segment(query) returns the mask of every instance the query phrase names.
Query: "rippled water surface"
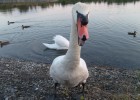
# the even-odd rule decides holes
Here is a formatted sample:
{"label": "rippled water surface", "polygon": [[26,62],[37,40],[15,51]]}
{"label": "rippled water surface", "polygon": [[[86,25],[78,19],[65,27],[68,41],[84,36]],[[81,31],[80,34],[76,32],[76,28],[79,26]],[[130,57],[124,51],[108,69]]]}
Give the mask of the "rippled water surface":
{"label": "rippled water surface", "polygon": [[[98,65],[118,67],[131,68],[140,68],[140,2],[134,2],[136,3],[116,4],[112,4],[108,5],[107,3],[89,3],[89,6],[91,6],[90,18],[89,29],[90,37],[86,43],[82,48],[81,58],[84,58],[88,65]],[[60,4],[52,4],[44,7],[40,6],[32,6],[22,9],[17,7],[6,9],[0,9],[0,40],[9,40],[11,44],[4,46],[0,49],[0,57],[11,57],[42,62],[51,63],[55,57],[65,54],[66,52],[65,50],[59,51],[51,50],[44,48],[46,47],[41,44],[45,42],[48,43],[53,43],[52,37],[56,35],[61,35],[69,39],[70,28],[71,24],[71,9],[73,5],[67,5],[63,6]],[[127,33],[135,31],[134,30],[138,33],[135,38]],[[21,25],[30,25],[31,27],[27,29],[22,30]],[[7,24],[7,21],[13,21],[16,23],[9,25]]]}

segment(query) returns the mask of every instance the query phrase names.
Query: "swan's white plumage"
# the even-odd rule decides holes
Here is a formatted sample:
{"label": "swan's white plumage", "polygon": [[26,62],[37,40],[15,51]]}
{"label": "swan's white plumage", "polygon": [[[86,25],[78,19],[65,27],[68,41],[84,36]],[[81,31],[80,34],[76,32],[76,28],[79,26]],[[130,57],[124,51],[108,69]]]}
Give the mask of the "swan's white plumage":
{"label": "swan's white plumage", "polygon": [[76,23],[77,19],[77,15],[76,11],[77,11],[84,15],[88,14],[90,10],[90,6],[86,4],[79,2],[75,4],[72,9],[73,18],[76,24],[78,23]]}
{"label": "swan's white plumage", "polygon": [[43,43],[43,46],[44,44],[47,48],[59,50],[66,49],[68,49],[69,45],[69,41],[64,37],[60,35],[56,35],[53,39],[54,40],[54,44]]}
{"label": "swan's white plumage", "polygon": [[[89,10],[86,4],[82,3],[78,3],[76,4],[75,4],[72,10],[72,16],[73,16],[72,20],[72,24],[70,36],[70,41],[68,50],[66,54],[66,55],[61,56],[57,57],[54,59],[52,64],[50,68],[50,75],[53,79],[56,82],[65,85],[69,87],[74,87],[78,85],[80,83],[85,83],[89,75],[86,63],[85,62],[81,57],[80,59],[80,54],[81,48],[78,44],[78,36],[77,32],[76,21],[78,19],[74,19],[77,17],[75,13],[77,12],[75,11],[83,12],[85,14],[89,12]],[[58,42],[60,40],[54,39]],[[61,43],[60,41],[59,43]]]}
{"label": "swan's white plumage", "polygon": [[[62,84],[69,87],[74,87],[78,85],[80,83],[85,83],[87,78],[88,78],[89,75],[85,61],[81,58],[80,59],[80,64],[77,65],[79,66],[75,66],[74,63],[70,63],[69,59],[66,59],[65,56],[65,55],[61,56],[60,56],[56,58],[55,58],[51,66],[50,71],[50,75],[53,79],[54,81]],[[77,61],[74,62],[77,63]],[[73,67],[68,67],[71,66]],[[64,60],[65,58],[66,60]]]}

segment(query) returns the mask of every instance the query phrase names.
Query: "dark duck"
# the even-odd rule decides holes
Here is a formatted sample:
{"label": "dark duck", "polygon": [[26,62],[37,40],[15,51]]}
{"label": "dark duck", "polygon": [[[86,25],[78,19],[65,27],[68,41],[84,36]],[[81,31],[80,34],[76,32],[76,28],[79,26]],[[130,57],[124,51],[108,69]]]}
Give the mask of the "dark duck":
{"label": "dark duck", "polygon": [[136,37],[136,33],[138,32],[135,31],[133,32],[128,32],[128,35],[134,35],[132,36]]}
{"label": "dark duck", "polygon": [[8,25],[13,24],[16,22],[12,22],[8,21]]}
{"label": "dark duck", "polygon": [[29,28],[32,26],[26,26],[22,25],[22,29]]}
{"label": "dark duck", "polygon": [[11,42],[7,41],[0,41],[0,46],[3,47],[5,45],[7,45]]}

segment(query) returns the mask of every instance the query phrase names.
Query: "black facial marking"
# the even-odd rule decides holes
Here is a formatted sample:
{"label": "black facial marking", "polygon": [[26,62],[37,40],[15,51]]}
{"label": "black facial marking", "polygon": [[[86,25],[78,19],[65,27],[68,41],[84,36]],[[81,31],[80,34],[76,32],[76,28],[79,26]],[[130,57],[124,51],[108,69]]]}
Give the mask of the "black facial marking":
{"label": "black facial marking", "polygon": [[88,23],[88,14],[86,15],[84,15],[80,13],[77,11],[76,10],[77,16],[77,21],[80,17],[81,21],[81,25],[87,25]]}

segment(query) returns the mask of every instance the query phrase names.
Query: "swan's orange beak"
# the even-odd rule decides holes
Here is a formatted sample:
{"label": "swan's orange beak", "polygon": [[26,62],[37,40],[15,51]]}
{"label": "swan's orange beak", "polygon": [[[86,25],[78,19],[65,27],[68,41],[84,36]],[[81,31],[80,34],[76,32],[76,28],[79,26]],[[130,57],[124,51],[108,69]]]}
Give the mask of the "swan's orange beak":
{"label": "swan's orange beak", "polygon": [[78,18],[77,23],[78,39],[78,42],[79,46],[83,46],[85,42],[89,37],[87,25],[88,23],[88,21],[83,23],[81,18]]}

